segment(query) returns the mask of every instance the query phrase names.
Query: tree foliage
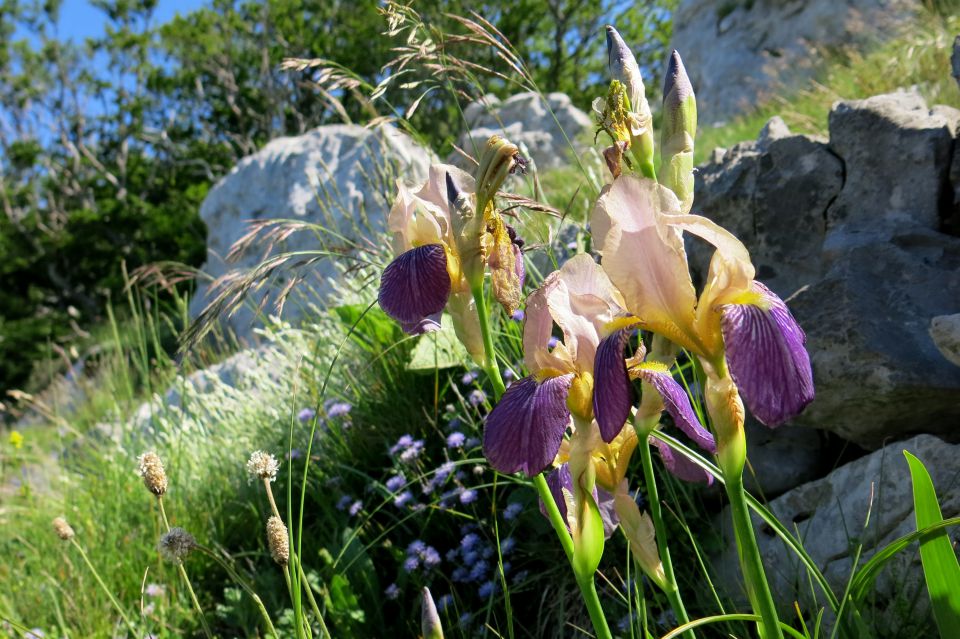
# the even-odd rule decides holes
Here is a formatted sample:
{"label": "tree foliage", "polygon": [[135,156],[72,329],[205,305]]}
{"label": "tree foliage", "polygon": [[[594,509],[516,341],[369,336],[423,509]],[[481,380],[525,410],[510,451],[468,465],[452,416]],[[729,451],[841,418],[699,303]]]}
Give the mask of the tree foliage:
{"label": "tree foliage", "polygon": [[[130,269],[162,259],[200,266],[204,257],[205,229],[197,214],[208,187],[240,159],[279,135],[296,135],[322,124],[402,115],[417,101],[412,123],[440,152],[446,152],[461,130],[459,104],[489,92],[503,97],[519,90],[495,47],[458,37],[465,29],[455,16],[483,16],[513,48],[538,90],[567,92],[584,108],[605,76],[603,25],[614,21],[653,78],[658,76],[674,0],[654,0],[645,6],[619,0],[484,0],[421,0],[412,4],[422,22],[420,35],[475,66],[469,81],[449,82],[428,65],[408,67],[409,81],[386,82],[378,100],[370,100],[370,90],[399,71],[388,66],[404,39],[382,35],[388,30],[384,4],[375,0],[212,0],[200,8],[159,25],[154,16],[158,0],[93,0],[104,19],[103,35],[78,42],[58,36],[60,0],[0,0],[0,251],[0,390],[25,384],[33,362],[52,346],[70,344],[101,318],[107,300],[123,289],[122,264]],[[320,58],[348,71],[349,81],[330,87],[321,70],[293,71],[280,68],[285,58]]]}

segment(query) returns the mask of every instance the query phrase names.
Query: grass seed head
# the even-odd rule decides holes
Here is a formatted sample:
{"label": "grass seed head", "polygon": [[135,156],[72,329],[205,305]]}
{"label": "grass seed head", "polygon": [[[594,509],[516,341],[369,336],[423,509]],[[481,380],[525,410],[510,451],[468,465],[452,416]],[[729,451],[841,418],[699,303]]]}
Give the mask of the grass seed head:
{"label": "grass seed head", "polygon": [[138,471],[148,489],[152,493],[158,497],[164,495],[167,489],[167,477],[162,462],[157,454],[153,452],[149,452],[141,455],[137,459],[139,468]]}
{"label": "grass seed head", "polygon": [[267,539],[271,555],[276,563],[282,566],[287,564],[289,560],[289,542],[287,529],[281,518],[276,516],[271,516],[268,520],[266,525]]}
{"label": "grass seed head", "polygon": [[54,530],[60,539],[64,541],[69,541],[75,536],[75,532],[64,517],[57,517],[52,522]]}

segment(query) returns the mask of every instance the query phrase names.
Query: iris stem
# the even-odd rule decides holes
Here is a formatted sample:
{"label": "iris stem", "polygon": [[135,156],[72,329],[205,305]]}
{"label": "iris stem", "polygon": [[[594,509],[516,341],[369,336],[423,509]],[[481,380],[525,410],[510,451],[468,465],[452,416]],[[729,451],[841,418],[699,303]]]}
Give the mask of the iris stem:
{"label": "iris stem", "polygon": [[484,359],[483,366],[493,386],[495,400],[499,401],[505,391],[505,385],[502,379],[496,357],[493,341],[488,310],[484,291],[483,278],[481,277],[478,282],[471,285],[471,290],[478,314],[484,348]]}
{"label": "iris stem", "polygon": [[748,508],[741,474],[734,474],[725,477],[725,490],[730,501],[735,534],[742,569],[753,609],[763,620],[757,627],[762,639],[783,639],[784,635],[781,629],[775,604],[767,581]]}
{"label": "iris stem", "polygon": [[[484,367],[493,386],[495,400],[499,401],[506,389],[497,364],[482,278],[470,287],[476,305],[484,348]],[[533,483],[546,509],[550,521],[572,568],[574,545],[563,518],[542,473],[533,476]],[[598,639],[612,639],[599,599],[592,576],[585,580],[576,579],[587,608]]]}
{"label": "iris stem", "polygon": [[[678,625],[682,626],[690,621],[681,597],[677,583],[667,540],[667,534],[654,473],[649,440],[650,429],[644,429],[640,432],[646,432],[640,444],[640,449],[643,471],[647,487],[648,505],[654,524],[657,544],[666,584],[664,591],[677,618]],[[691,629],[682,634],[688,639],[693,639],[695,635]]]}

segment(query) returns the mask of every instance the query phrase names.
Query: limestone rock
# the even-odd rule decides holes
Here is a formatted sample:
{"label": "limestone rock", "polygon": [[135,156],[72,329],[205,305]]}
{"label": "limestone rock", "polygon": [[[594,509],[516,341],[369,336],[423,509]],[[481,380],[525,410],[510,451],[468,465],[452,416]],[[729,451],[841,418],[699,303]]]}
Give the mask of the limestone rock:
{"label": "limestone rock", "polygon": [[[909,470],[902,452],[906,450],[917,456],[930,472],[939,497],[944,518],[960,515],[960,492],[954,490],[955,479],[960,473],[960,445],[950,445],[931,435],[921,436],[881,449],[838,468],[822,479],[802,485],[771,501],[768,505],[775,516],[790,529],[797,529],[806,549],[839,597],[851,572],[853,555],[859,542],[863,544],[861,563],[891,541],[916,530]],[[754,517],[762,559],[776,600],[793,614],[791,602],[798,600],[806,611],[814,610],[810,594],[810,583],[798,559],[758,518]],[[897,601],[908,602],[923,587],[918,554],[910,549],[897,555],[888,570],[879,574],[875,594],[877,608],[893,607]],[[737,557],[732,534],[719,562],[723,576],[736,580]],[[729,528],[729,511],[721,513],[721,524]],[[869,511],[869,526],[863,528]],[[925,593],[919,592],[919,598],[926,599]]]}
{"label": "limestone rock", "polygon": [[[738,144],[717,160],[702,166],[697,171],[694,210],[708,216],[738,236],[746,245],[757,268],[757,277],[785,299],[799,289],[816,281],[822,275],[820,253],[825,234],[824,211],[841,191],[844,166],[823,142],[807,136],[792,136],[778,117],[767,125],[756,143]],[[709,248],[701,242],[690,244],[691,257],[701,274],[705,274],[710,256]]]}
{"label": "limestone rock", "polygon": [[818,397],[798,419],[798,423],[828,429],[862,446],[873,449],[889,438],[901,438],[912,432],[936,433],[956,440],[960,410],[960,369],[946,360],[937,349],[927,331],[932,317],[960,313],[960,239],[924,229],[896,234],[892,239],[850,248],[834,258],[824,277],[795,297],[789,306],[807,334]]}
{"label": "limestone rock", "polygon": [[[585,133],[592,130],[594,123],[589,115],[575,106],[567,95],[558,92],[546,95],[546,104],[535,92],[524,92],[513,96],[501,102],[491,95],[467,106],[464,113],[469,130],[462,135],[457,145],[475,158],[490,136],[497,134],[505,137],[520,147],[522,152],[529,155],[540,169],[557,167],[567,165],[571,150],[570,142],[575,144]],[[454,154],[449,161],[463,165],[462,155]]]}
{"label": "limestone rock", "polygon": [[912,92],[899,92],[835,104],[829,116],[830,147],[844,162],[846,175],[843,191],[828,212],[828,224],[832,235],[827,249],[831,251],[865,242],[888,239],[890,230],[918,225],[930,229],[939,229],[941,224],[941,203],[948,194],[948,175],[952,156],[953,138],[960,120],[960,112],[943,107],[930,111],[920,95]]}
{"label": "limestone rock", "polygon": [[934,317],[930,322],[929,333],[936,347],[946,359],[956,365],[960,367],[960,314],[954,314]]}
{"label": "limestone rock", "polygon": [[864,44],[876,38],[888,37],[904,26],[909,26],[920,7],[919,3],[909,0],[850,0],[840,3],[830,0],[768,0],[716,2],[709,0],[681,0],[674,16],[674,28],[671,46],[682,55],[697,96],[699,120],[703,123],[715,123],[733,117],[813,76],[822,60],[821,51],[831,47]]}
{"label": "limestone rock", "polygon": [[[398,177],[411,184],[422,181],[433,158],[431,153],[391,126],[382,126],[372,130],[355,125],[329,125],[316,128],[302,136],[274,139],[258,152],[244,159],[212,188],[201,208],[201,216],[208,226],[208,259],[202,270],[213,277],[219,277],[233,269],[248,269],[263,260],[263,251],[252,250],[235,263],[226,263],[224,259],[233,244],[249,231],[248,221],[272,218],[283,218],[319,224],[350,239],[373,238],[382,230],[395,192],[394,179]],[[290,236],[272,252],[318,249],[321,241],[311,232],[298,232]],[[321,295],[329,290],[326,280],[335,274],[335,265],[325,258],[311,267],[316,279],[308,284]],[[249,337],[254,320],[252,310],[242,309],[228,321],[240,337]],[[208,285],[202,281],[191,304],[191,315],[195,317],[207,302]],[[285,305],[285,317],[294,319],[300,304]],[[272,312],[270,298],[277,289],[269,289],[264,311]],[[336,247],[345,243],[329,234],[325,239]]]}

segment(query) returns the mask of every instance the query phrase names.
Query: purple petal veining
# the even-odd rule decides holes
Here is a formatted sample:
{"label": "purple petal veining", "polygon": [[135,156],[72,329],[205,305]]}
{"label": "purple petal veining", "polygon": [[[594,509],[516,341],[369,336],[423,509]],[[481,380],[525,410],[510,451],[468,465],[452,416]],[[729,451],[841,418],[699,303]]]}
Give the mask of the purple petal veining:
{"label": "purple petal veining", "polygon": [[633,391],[629,378],[624,358],[624,349],[629,339],[630,331],[621,329],[602,339],[597,348],[594,366],[594,385],[593,404],[594,414],[604,441],[610,443],[620,432],[629,416],[633,400]]}
{"label": "purple petal veining", "polygon": [[810,359],[805,347],[805,335],[784,302],[763,284],[754,281],[755,291],[761,295],[767,303],[768,308],[750,304],[732,304],[724,307],[721,323],[730,375],[738,386],[745,403],[753,415],[762,423],[770,427],[778,426],[801,412],[815,397]]}
{"label": "purple petal veining", "polygon": [[512,383],[499,402],[486,418],[483,446],[484,453],[492,467],[503,473],[523,472],[532,477],[547,468],[556,456],[570,419],[570,414],[566,400],[572,378],[571,374],[550,378],[539,383],[531,376]]}
{"label": "purple petal veining", "polygon": [[641,375],[643,379],[652,385],[663,399],[666,410],[671,416],[676,426],[695,442],[701,448],[711,453],[716,453],[716,444],[713,435],[705,428],[701,424],[684,390],[667,371],[661,372],[649,369],[641,369]]}
{"label": "purple petal veining", "polygon": [[386,313],[400,323],[406,332],[425,332],[430,330],[431,323],[438,324],[433,318],[439,316],[446,304],[449,296],[451,284],[447,266],[445,248],[440,244],[427,244],[402,253],[387,266],[382,275],[378,297],[379,304]]}

